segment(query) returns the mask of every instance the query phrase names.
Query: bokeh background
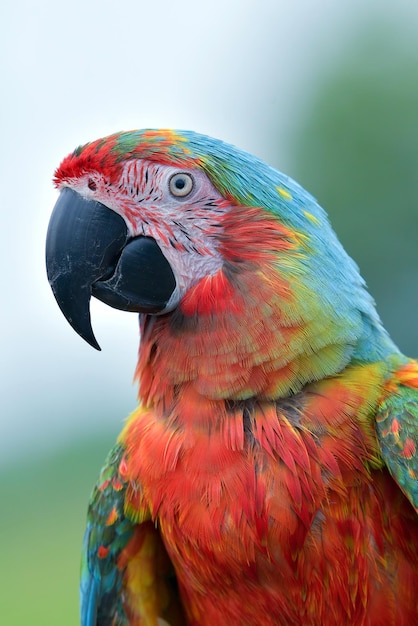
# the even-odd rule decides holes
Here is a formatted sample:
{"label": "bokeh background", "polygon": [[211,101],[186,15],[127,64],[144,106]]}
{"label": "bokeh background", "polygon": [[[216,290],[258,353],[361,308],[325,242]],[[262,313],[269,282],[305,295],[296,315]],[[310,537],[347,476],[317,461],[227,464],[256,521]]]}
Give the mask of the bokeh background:
{"label": "bokeh background", "polygon": [[321,201],[346,248],[359,264],[387,328],[403,351],[418,357],[418,3],[407,0],[212,0],[206,3],[189,0],[147,2],[128,0],[74,0],[70,2],[14,0],[0,7],[1,134],[0,167],[1,300],[0,315],[0,592],[1,622],[8,626],[71,626],[78,623],[78,569],[87,498],[101,464],[126,415],[135,407],[135,390],[131,383],[137,351],[138,336],[136,315],[113,311],[96,301],[92,307],[94,329],[103,351],[95,352],[74,333],[60,313],[47,284],[44,267],[44,242],[49,216],[57,196],[50,179],[61,159],[77,145],[118,130],[145,127],[191,128],[223,139],[254,153],[301,182]]}

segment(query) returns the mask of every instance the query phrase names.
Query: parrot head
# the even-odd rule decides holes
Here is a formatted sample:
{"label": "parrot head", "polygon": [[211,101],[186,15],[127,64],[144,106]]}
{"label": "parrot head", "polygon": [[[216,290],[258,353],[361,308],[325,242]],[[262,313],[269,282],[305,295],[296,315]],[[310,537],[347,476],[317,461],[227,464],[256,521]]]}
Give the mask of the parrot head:
{"label": "parrot head", "polygon": [[353,356],[366,355],[375,359],[376,344],[371,338],[384,332],[355,264],[344,251],[317,201],[294,181],[253,156],[221,141],[189,131],[157,130],[139,130],[119,133],[81,146],[65,158],[55,173],[54,182],[60,193],[49,224],[46,248],[48,278],[58,304],[71,325],[90,345],[100,349],[92,331],[89,304],[92,296],[118,309],[154,316],[172,315],[196,325],[198,319],[226,319],[234,315],[237,325],[253,324],[259,328],[257,341],[249,328],[230,339],[236,343],[259,343],[254,352],[269,340],[272,361],[287,352],[314,354],[327,347],[335,353],[330,370],[340,370]]}
{"label": "parrot head", "polygon": [[138,140],[136,146],[132,143],[135,133],[116,135],[103,142],[95,142],[77,151],[65,159],[56,173],[55,181],[61,193],[51,218],[47,239],[47,270],[52,289],[63,312],[76,331],[94,347],[98,346],[91,329],[89,307],[91,294],[115,308],[143,313],[160,314],[173,310],[194,283],[205,276],[215,273],[223,265],[215,235],[229,204],[206,175],[185,152],[171,160],[162,150],[168,141],[163,134],[153,133],[136,134]]}
{"label": "parrot head", "polygon": [[[99,348],[91,329],[89,302],[92,295],[115,308],[142,313],[161,314],[174,310],[194,285],[207,276],[212,276],[230,260],[241,261],[262,254],[267,242],[249,240],[253,219],[260,222],[257,237],[264,230],[269,239],[275,231],[278,238],[272,249],[292,247],[290,233],[270,216],[248,211],[250,206],[258,207],[259,201],[251,195],[252,181],[248,179],[252,162],[247,163],[247,172],[238,170],[242,164],[234,162],[232,147],[201,135],[168,131],[137,131],[117,134],[79,148],[65,159],[55,174],[55,183],[60,192],[48,229],[46,254],[48,277],[55,296],[65,316],[76,331],[94,347]],[[242,210],[236,216],[237,226],[248,220],[239,239],[233,242],[232,213],[242,206]]]}

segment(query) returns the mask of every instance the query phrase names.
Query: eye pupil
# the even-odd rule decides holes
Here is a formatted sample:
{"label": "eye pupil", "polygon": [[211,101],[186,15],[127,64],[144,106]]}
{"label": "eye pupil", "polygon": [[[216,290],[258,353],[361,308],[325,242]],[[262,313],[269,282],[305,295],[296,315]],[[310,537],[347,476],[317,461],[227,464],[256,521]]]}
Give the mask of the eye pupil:
{"label": "eye pupil", "polygon": [[187,173],[177,173],[172,176],[169,181],[169,189],[172,195],[179,197],[183,197],[187,195],[192,191],[193,187],[193,179],[191,175]]}

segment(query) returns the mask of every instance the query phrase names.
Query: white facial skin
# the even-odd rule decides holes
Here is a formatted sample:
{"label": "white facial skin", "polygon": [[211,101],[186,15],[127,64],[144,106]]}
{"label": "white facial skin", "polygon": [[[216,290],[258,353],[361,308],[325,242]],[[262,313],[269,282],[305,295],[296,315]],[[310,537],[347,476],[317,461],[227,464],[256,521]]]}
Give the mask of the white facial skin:
{"label": "white facial skin", "polygon": [[218,248],[219,242],[218,238],[222,231],[222,217],[230,208],[230,203],[222,196],[202,170],[198,168],[186,169],[165,165],[142,159],[127,161],[118,182],[109,182],[101,173],[91,172],[75,180],[66,181],[65,186],[69,186],[87,199],[95,200],[100,202],[117,213],[123,218],[132,237],[143,235],[154,238],[171,266],[176,279],[176,288],[165,311],[170,310],[176,306],[186,292],[204,276],[215,274],[223,266],[223,260]]}

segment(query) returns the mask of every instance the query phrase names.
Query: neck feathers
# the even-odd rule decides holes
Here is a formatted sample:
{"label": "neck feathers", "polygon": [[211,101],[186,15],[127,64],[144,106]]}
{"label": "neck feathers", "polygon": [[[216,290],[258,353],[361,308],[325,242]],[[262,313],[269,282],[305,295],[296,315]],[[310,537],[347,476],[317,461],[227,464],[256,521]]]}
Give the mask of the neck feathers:
{"label": "neck feathers", "polygon": [[[384,331],[354,263],[347,256],[331,231],[327,235],[331,241],[329,254],[320,243],[318,234],[308,234],[285,226],[271,213],[252,207],[233,206],[225,215],[222,231],[218,238],[219,251],[224,259],[223,267],[212,275],[202,278],[189,290],[173,312],[160,317],[143,317],[139,360],[136,374],[140,387],[140,398],[147,406],[162,404],[165,413],[186,393],[212,401],[221,400],[237,401],[253,398],[264,400],[276,400],[296,394],[307,384],[339,373],[353,360],[378,361],[396,350]],[[341,264],[336,264],[332,258],[341,253]]]}

